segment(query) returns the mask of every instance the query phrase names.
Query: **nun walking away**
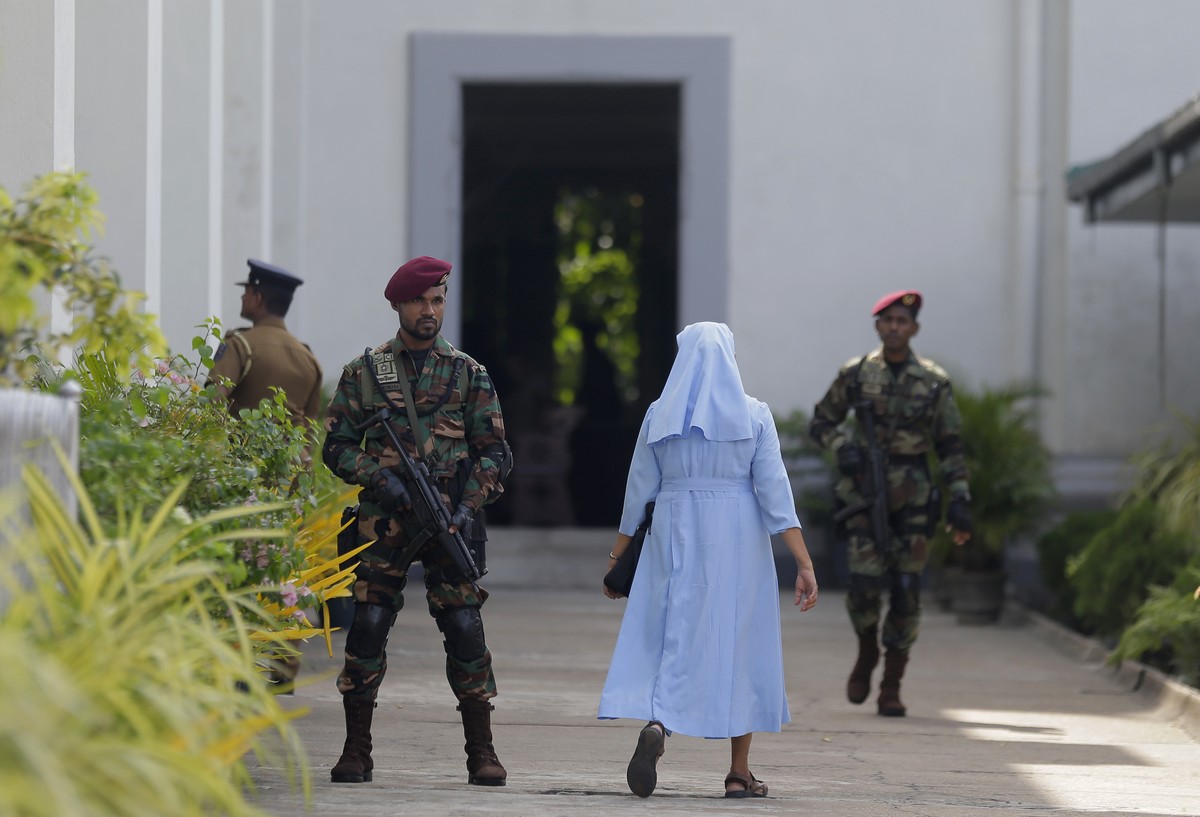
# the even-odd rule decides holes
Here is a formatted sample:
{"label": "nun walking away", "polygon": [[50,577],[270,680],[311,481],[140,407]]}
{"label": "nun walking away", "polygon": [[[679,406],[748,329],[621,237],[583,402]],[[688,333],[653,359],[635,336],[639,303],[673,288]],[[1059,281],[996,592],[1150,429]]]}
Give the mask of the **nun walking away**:
{"label": "nun walking away", "polygon": [[[749,750],[754,732],[778,732],[790,719],[783,673],[779,591],[769,535],[779,534],[797,563],[795,602],[803,612],[817,604],[818,586],[797,516],[772,414],[766,404],[745,394],[735,357],[733,334],[724,323],[703,322],[690,325],[677,335],[678,352],[661,396],[647,410],[629,470],[622,518],[608,567],[628,546],[649,502],[655,501],[652,524],[643,546],[599,706],[600,719],[629,718],[645,721],[626,776],[632,793],[647,798],[657,786],[657,763],[669,734],[730,739],[732,762],[723,786],[726,798],[765,797],[768,789],[749,769]],[[608,598],[621,597],[605,585]]]}

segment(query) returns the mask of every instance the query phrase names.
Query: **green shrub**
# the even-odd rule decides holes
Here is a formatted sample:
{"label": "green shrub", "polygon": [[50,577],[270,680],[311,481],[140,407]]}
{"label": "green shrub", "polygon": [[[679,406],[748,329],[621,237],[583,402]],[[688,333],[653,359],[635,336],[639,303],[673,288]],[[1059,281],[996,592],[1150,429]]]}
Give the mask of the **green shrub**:
{"label": "green shrub", "polygon": [[[247,751],[269,752],[308,788],[303,746],[289,723],[298,713],[288,713],[261,680],[250,641],[277,638],[256,628],[272,618],[251,592],[231,589],[215,564],[194,557],[198,544],[211,539],[235,539],[249,532],[214,529],[247,510],[233,509],[185,524],[173,511],[183,486],[166,492],[162,505],[146,519],[128,518],[111,534],[105,530],[80,483],[75,482],[82,524],[71,518],[45,478],[32,471],[26,478],[32,524],[23,528],[11,505],[0,516],[0,582],[7,600],[0,626],[0,728],[0,813],[37,817],[130,817],[147,814],[246,817],[263,814],[244,799],[249,775],[244,763]],[[258,736],[268,728],[281,737],[268,748]],[[255,531],[255,536],[279,536],[287,532]]]}
{"label": "green shrub", "polygon": [[[245,800],[247,750],[265,751],[258,735],[271,728],[281,735],[285,764],[307,789],[310,781],[298,741],[287,722],[304,712],[285,713],[262,678],[262,659],[293,653],[292,641],[317,635],[303,612],[347,593],[353,565],[332,553],[346,490],[322,465],[305,468],[311,430],[292,427],[280,397],[232,418],[225,402],[199,380],[210,363],[220,326],[212,319],[191,348],[198,360],[168,356],[154,317],[137,312],[141,296],[123,291],[114,272],[91,256],[84,234],[99,225],[94,193],[74,174],[52,174],[33,183],[27,196],[15,204],[0,189],[0,381],[55,391],[69,378],[81,384],[81,475],[74,481],[80,519],[69,518],[45,478],[27,477],[33,528],[20,528],[15,496],[0,496],[0,599],[0,664],[14,671],[0,673],[0,815],[259,815]],[[47,333],[43,308],[51,291],[62,298],[76,318],[69,333]],[[60,346],[76,349],[70,369],[55,361]]]}
{"label": "green shrub", "polygon": [[1178,416],[1186,431],[1182,444],[1174,445],[1167,443],[1152,447],[1136,456],[1133,461],[1137,471],[1135,482],[1126,499],[1152,498],[1157,504],[1164,523],[1169,529],[1192,533],[1194,541],[1200,542],[1200,418],[1191,419]]}
{"label": "green shrub", "polygon": [[[106,351],[121,376],[165,351],[166,343],[153,316],[140,312],[142,295],[124,290],[117,275],[104,259],[93,256],[86,238],[99,229],[103,219],[95,207],[97,198],[80,173],[51,173],[35,179],[15,201],[0,187],[0,385],[18,384],[28,380],[42,348],[54,355],[60,347],[76,348],[90,354]],[[65,331],[47,331],[47,313],[41,308],[53,291],[73,317],[72,326]]]}
{"label": "green shrub", "polygon": [[1042,395],[1042,390],[1033,384],[1017,383],[978,390],[955,386],[955,399],[962,417],[962,442],[969,475],[971,497],[970,510],[974,531],[971,539],[964,545],[954,546],[944,530],[939,530],[930,548],[934,562],[944,561],[970,571],[988,571],[1003,568],[1005,547],[1013,537],[1038,530],[1050,509],[1055,493],[1051,469],[1051,455],[1037,430],[1032,408],[1034,400]]}
{"label": "green shrub", "polygon": [[1078,511],[1070,513],[1038,539],[1036,545],[1040,575],[1044,586],[1053,595],[1048,615],[1069,626],[1079,629],[1081,625],[1074,612],[1076,593],[1068,577],[1068,564],[1080,554],[1095,535],[1112,524],[1117,519],[1117,512],[1111,509]]}
{"label": "green shrub", "polygon": [[[74,370],[59,372],[43,363],[36,385],[56,392],[64,378],[76,377],[83,389],[80,405],[80,474],[101,520],[110,531],[129,515],[158,505],[165,491],[181,481],[187,486],[176,511],[193,517],[224,508],[284,503],[270,511],[262,510],[224,523],[229,526],[287,527],[315,505],[317,490],[333,486],[326,468],[316,473],[303,467],[310,433],[291,424],[282,394],[237,417],[230,416],[227,403],[211,385],[201,386],[195,378],[199,366],[180,354],[156,363],[149,375],[139,371],[123,381],[114,362],[104,352],[77,356]],[[264,541],[239,543],[210,541],[201,555],[222,562],[236,586],[256,586],[284,581],[302,568],[303,554],[289,542]],[[215,327],[209,323],[210,334],[194,344],[203,357],[211,352],[206,342]]]}
{"label": "green shrub", "polygon": [[1186,535],[1166,529],[1159,518],[1155,503],[1148,499],[1139,499],[1124,505],[1111,525],[1098,532],[1068,565],[1068,577],[1075,594],[1074,610],[1085,631],[1114,637],[1135,620],[1138,609],[1148,597],[1150,585],[1170,585],[1182,565],[1187,564],[1190,547]]}
{"label": "green shrub", "polygon": [[[1078,578],[1071,576],[1083,604],[1089,604],[1095,618],[1103,620],[1103,632],[1121,635],[1112,659],[1135,658],[1169,673],[1176,673],[1193,684],[1197,682],[1200,639],[1196,594],[1200,568],[1200,419],[1179,417],[1187,432],[1178,443],[1166,442],[1147,449],[1132,460],[1137,469],[1133,486],[1122,499],[1122,517],[1114,528],[1105,532],[1090,563],[1080,565]],[[1094,601],[1083,601],[1084,586],[1094,595]],[[1113,565],[1104,565],[1106,557],[1115,560]]]}
{"label": "green shrub", "polygon": [[1182,571],[1171,587],[1150,587],[1149,598],[1138,608],[1135,622],[1125,630],[1112,656],[1114,660],[1130,659],[1150,663],[1194,686],[1200,684],[1200,590],[1197,585],[1200,580],[1200,559],[1193,559],[1192,564]]}

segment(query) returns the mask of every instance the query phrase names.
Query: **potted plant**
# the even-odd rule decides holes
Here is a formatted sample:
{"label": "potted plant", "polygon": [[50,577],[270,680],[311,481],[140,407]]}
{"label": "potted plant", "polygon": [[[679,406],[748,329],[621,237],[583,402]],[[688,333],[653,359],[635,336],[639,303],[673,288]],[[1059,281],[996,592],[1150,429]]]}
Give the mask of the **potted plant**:
{"label": "potted plant", "polygon": [[978,390],[956,388],[955,395],[962,418],[962,441],[970,476],[972,537],[966,544],[955,546],[944,531],[939,531],[932,546],[936,561],[949,568],[943,574],[951,592],[951,607],[961,623],[988,623],[996,620],[1002,607],[1006,582],[1005,547],[1014,537],[1038,529],[1055,495],[1051,469],[1051,456],[1035,426],[1032,406],[1043,391],[1034,384],[1016,383]]}

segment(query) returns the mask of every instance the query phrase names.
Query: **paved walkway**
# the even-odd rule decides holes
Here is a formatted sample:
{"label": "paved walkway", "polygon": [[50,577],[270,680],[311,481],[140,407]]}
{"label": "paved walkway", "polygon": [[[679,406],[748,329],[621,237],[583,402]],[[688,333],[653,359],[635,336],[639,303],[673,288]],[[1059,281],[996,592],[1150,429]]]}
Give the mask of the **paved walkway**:
{"label": "paved walkway", "polygon": [[[901,720],[877,717],[872,701],[857,707],[844,700],[844,683],[855,651],[840,593],[829,591],[809,614],[784,605],[784,647],[792,722],[782,733],[756,735],[750,764],[771,789],[769,799],[733,801],[721,798],[728,761],[728,743],[673,736],[659,767],[659,788],[647,801],[629,794],[623,776],[641,723],[595,720],[596,705],[625,603],[606,600],[597,588],[610,536],[578,533],[515,532],[493,540],[492,562],[508,557],[484,582],[493,593],[483,616],[500,686],[494,721],[497,750],[510,774],[507,788],[488,789],[466,785],[462,732],[445,679],[441,639],[419,596],[400,614],[389,644],[389,669],[375,717],[375,780],[368,784],[331,784],[328,777],[344,737],[340,700],[331,680],[340,664],[340,637],[331,660],[318,640],[307,645],[301,687],[287,705],[311,710],[298,723],[313,775],[312,815],[497,815],[524,817],[611,814],[699,815],[740,813],[939,817],[1034,815],[1199,815],[1200,808],[1200,698],[1143,684],[1100,663],[1093,649],[1036,620],[1007,620],[991,627],[966,627],[929,605],[902,692],[910,714]],[[268,760],[253,770],[263,808],[280,817],[304,814],[303,797]]]}

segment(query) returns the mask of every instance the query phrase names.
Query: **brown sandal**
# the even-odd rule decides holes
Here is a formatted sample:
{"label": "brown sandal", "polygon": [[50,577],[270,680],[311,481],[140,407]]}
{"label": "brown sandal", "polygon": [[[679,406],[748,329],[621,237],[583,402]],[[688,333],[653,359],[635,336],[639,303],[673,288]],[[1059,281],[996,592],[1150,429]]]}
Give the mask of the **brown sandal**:
{"label": "brown sandal", "polygon": [[748,777],[736,772],[730,772],[724,780],[725,787],[734,782],[743,786],[742,790],[727,790],[724,795],[727,798],[767,797],[768,789],[767,785],[750,774]]}
{"label": "brown sandal", "polygon": [[665,727],[657,721],[651,721],[641,730],[636,748],[627,769],[627,783],[632,793],[643,798],[649,797],[655,789],[657,783],[656,764],[665,751]]}

